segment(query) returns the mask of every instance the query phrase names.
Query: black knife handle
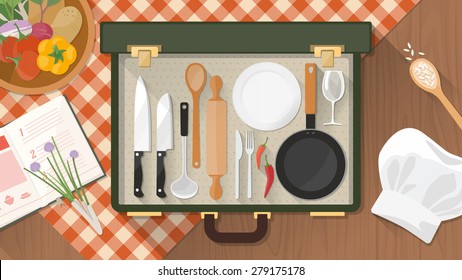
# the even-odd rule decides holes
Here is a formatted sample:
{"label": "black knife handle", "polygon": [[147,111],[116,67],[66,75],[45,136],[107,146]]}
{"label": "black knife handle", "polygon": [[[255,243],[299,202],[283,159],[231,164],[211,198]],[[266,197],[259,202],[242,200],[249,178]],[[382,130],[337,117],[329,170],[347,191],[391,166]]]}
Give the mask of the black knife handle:
{"label": "black knife handle", "polygon": [[143,197],[144,195],[141,188],[142,186],[143,177],[143,173],[141,161],[142,156],[143,158],[144,152],[139,151],[135,151],[134,154],[134,195],[137,197]]}
{"label": "black knife handle", "polygon": [[181,132],[181,136],[187,136],[188,134],[188,125],[189,105],[187,102],[184,102],[180,103],[180,120]]}
{"label": "black knife handle", "polygon": [[166,194],[164,190],[165,181],[166,175],[165,177],[164,157],[166,156],[166,152],[164,151],[157,151],[157,189],[156,193],[158,197],[162,198],[166,198]]}

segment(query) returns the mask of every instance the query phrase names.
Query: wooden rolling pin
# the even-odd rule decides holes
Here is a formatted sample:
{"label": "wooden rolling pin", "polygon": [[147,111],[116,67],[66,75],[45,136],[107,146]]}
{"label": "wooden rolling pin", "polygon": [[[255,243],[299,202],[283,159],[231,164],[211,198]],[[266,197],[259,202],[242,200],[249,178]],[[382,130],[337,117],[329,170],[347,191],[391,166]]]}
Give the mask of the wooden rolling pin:
{"label": "wooden rolling pin", "polygon": [[206,112],[206,165],[207,173],[213,180],[210,190],[210,195],[215,201],[221,198],[223,191],[220,182],[221,177],[226,174],[227,166],[227,102],[220,97],[220,93],[223,84],[222,79],[218,76],[213,76],[210,81],[210,87],[214,96],[207,101]]}

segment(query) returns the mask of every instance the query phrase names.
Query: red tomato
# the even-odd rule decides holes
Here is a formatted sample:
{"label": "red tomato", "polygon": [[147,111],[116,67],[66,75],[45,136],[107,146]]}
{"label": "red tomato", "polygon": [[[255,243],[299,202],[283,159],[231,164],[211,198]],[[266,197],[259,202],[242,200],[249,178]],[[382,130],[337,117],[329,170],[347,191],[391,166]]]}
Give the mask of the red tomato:
{"label": "red tomato", "polygon": [[18,55],[17,42],[17,38],[13,37],[8,37],[0,43],[0,61],[8,63],[12,63],[14,61],[10,59],[8,57],[12,58],[16,58]]}
{"label": "red tomato", "polygon": [[21,79],[28,81],[35,79],[40,73],[42,71],[38,68],[37,63],[37,61],[38,53],[33,51],[27,50],[20,54],[18,58],[19,59],[17,65],[16,70]]}
{"label": "red tomato", "polygon": [[17,41],[17,49],[18,53],[22,53],[26,51],[33,51],[37,53],[38,53],[38,46],[40,42],[40,41],[37,37],[33,36],[29,36]]}

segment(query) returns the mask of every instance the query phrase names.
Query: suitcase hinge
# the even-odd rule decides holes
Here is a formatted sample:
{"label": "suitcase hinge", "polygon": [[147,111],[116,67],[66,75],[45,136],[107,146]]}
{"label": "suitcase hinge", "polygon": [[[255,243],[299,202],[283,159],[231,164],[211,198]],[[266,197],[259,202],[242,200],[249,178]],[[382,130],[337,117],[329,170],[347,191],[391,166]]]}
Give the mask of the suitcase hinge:
{"label": "suitcase hinge", "polygon": [[205,219],[205,215],[213,215],[215,220],[218,219],[218,212],[201,212],[201,219]]}
{"label": "suitcase hinge", "polygon": [[151,58],[159,56],[158,55],[158,53],[162,51],[162,46],[160,45],[130,45],[127,47],[127,51],[131,53],[131,57],[137,57],[138,59],[138,66],[141,67],[150,67],[151,65]]}
{"label": "suitcase hinge", "polygon": [[136,217],[160,217],[162,216],[162,212],[127,212],[127,216]]}
{"label": "suitcase hinge", "polygon": [[313,52],[315,57],[321,57],[321,63],[323,67],[329,68],[334,67],[334,57],[340,57],[342,53],[343,51],[344,53],[344,45],[311,45],[310,47],[310,51]]}
{"label": "suitcase hinge", "polygon": [[254,219],[257,219],[258,217],[258,215],[266,215],[268,220],[272,219],[271,218],[271,212],[254,212]]}
{"label": "suitcase hinge", "polygon": [[315,217],[341,217],[345,216],[345,212],[309,212],[310,216]]}

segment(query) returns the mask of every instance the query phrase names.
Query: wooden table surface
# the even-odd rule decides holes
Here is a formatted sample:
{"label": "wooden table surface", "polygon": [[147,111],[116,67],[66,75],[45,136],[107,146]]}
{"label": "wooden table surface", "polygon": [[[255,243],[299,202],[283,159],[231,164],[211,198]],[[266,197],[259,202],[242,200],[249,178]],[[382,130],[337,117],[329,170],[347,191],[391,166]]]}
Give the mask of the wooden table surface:
{"label": "wooden table surface", "polygon": [[[371,214],[370,210],[381,190],[377,166],[378,153],[385,142],[398,130],[411,126],[422,131],[453,154],[462,155],[462,132],[436,99],[418,89],[412,82],[408,72],[409,63],[403,59],[403,49],[409,41],[414,49],[421,50],[438,67],[445,93],[457,109],[462,113],[462,97],[458,80],[462,81],[462,53],[462,15],[462,0],[445,1],[431,0],[422,0],[420,4],[390,32],[362,62],[362,198],[360,210],[341,218],[314,218],[305,213],[291,214],[274,214],[269,224],[269,233],[263,241],[252,245],[223,245],[212,242],[205,236],[202,222],[179,244],[167,255],[167,259],[377,259],[462,259],[462,218],[442,223],[432,243],[427,245],[398,226]],[[81,259],[80,255],[39,215],[35,214],[0,233],[0,259]],[[240,214],[225,214],[220,219],[219,230],[226,231],[253,230],[256,221],[248,213]]]}

